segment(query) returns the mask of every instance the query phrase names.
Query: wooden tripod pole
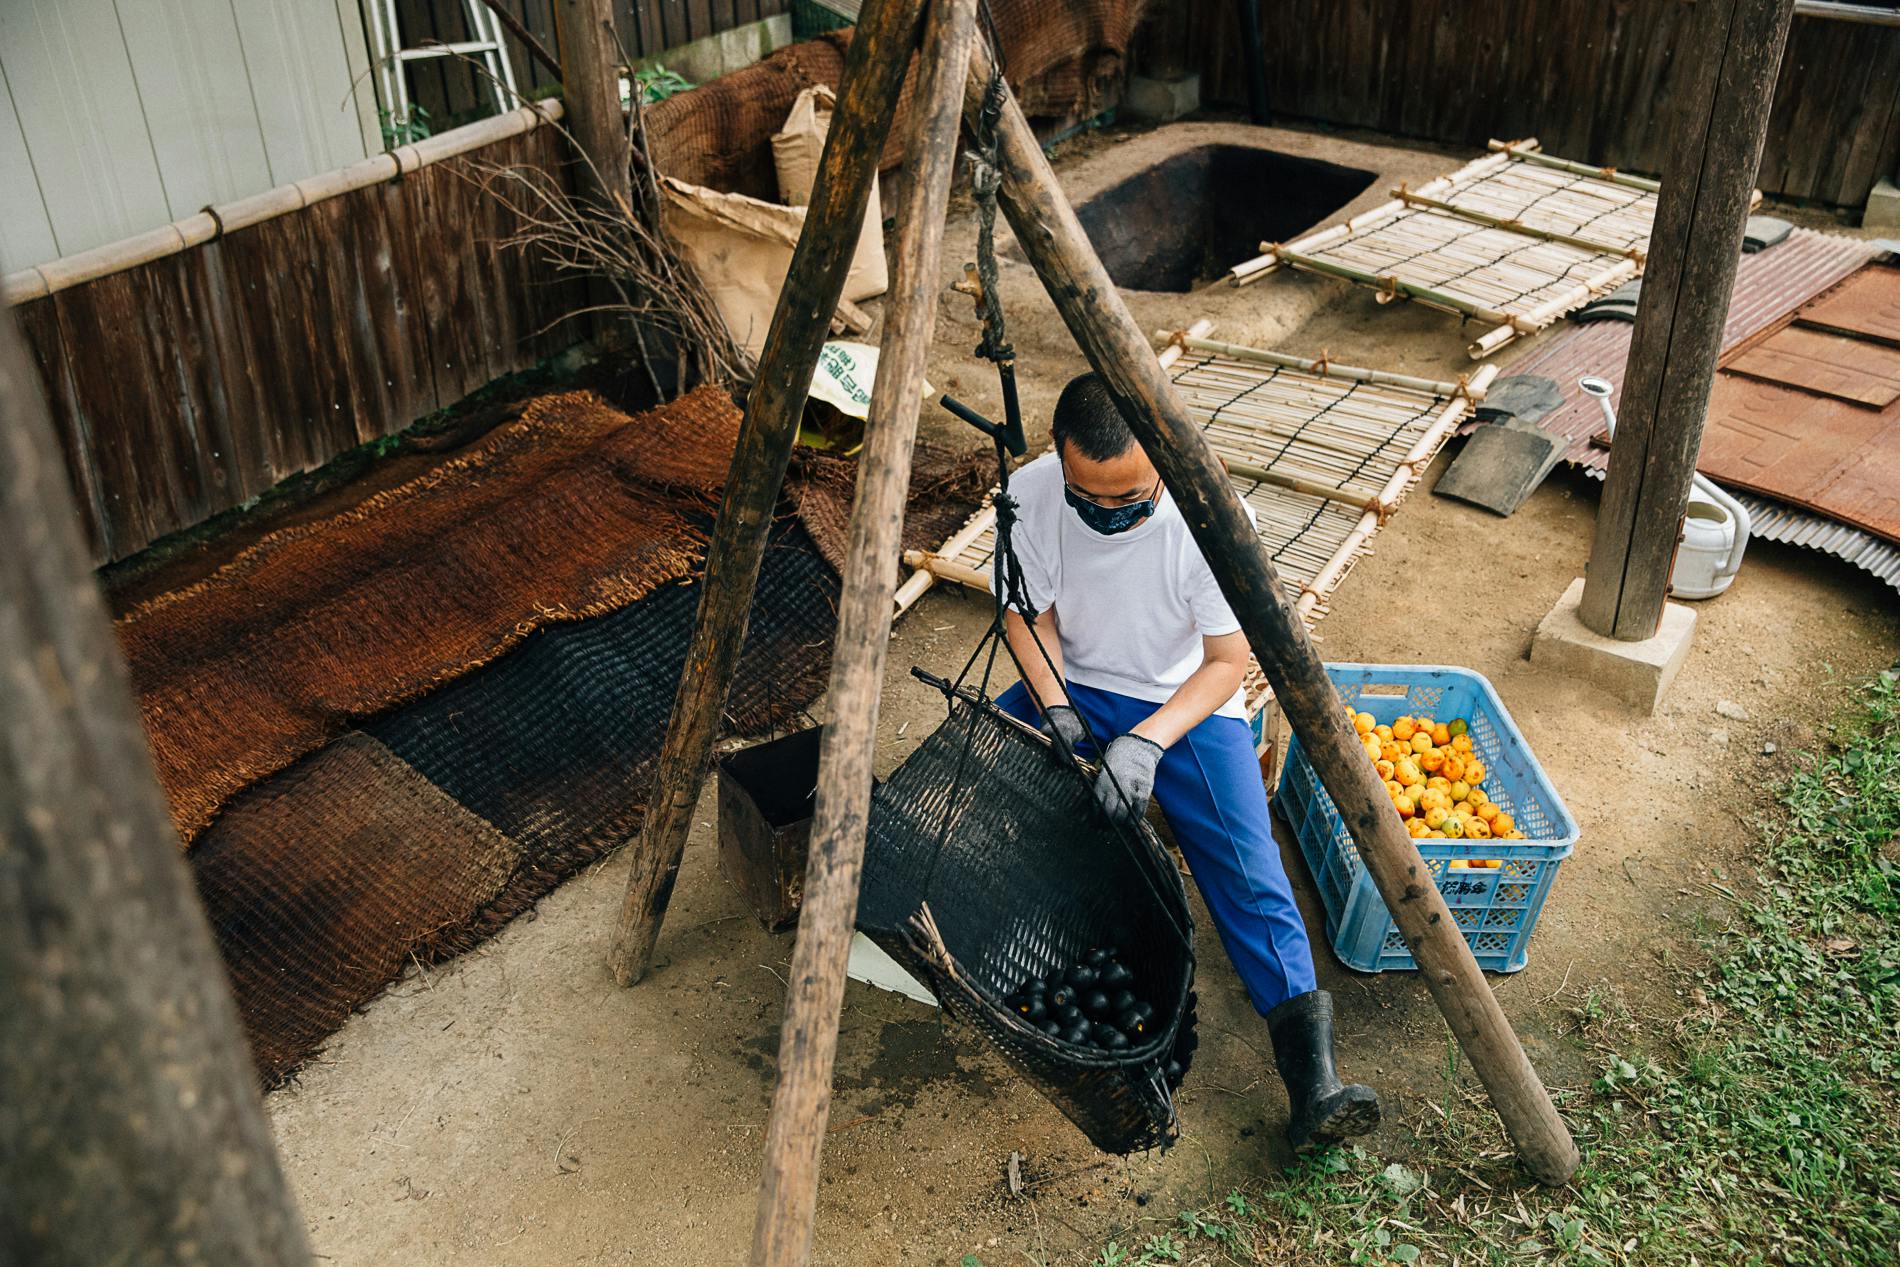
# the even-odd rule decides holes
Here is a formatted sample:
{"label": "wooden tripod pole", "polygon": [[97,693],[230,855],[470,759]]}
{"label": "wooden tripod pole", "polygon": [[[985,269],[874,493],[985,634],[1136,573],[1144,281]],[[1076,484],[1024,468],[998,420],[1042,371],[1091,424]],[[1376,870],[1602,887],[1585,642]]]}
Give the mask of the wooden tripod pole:
{"label": "wooden tripod pole", "polygon": [[0,1261],[25,1264],[196,1263],[291,1267],[311,1261],[304,1226],[281,1172],[225,975],[157,783],[127,672],[87,558],[70,486],[35,368],[11,314],[0,313],[0,532],[8,544],[0,554]]}
{"label": "wooden tripod pole", "polygon": [[1697,37],[1685,55],[1689,68],[1660,192],[1621,398],[1621,407],[1578,616],[1594,633],[1636,642],[1654,636],[1662,617],[1707,413],[1781,58],[1792,16],[1792,0],[1707,0],[1696,7]]}
{"label": "wooden tripod pole", "polygon": [[633,985],[645,975],[677,873],[744,635],[763,551],[818,355],[842,290],[903,79],[921,26],[923,0],[866,0],[848,52],[840,91],[804,224],[772,321],[745,414],[709,550],[695,624],[610,952],[610,968],[620,985]]}
{"label": "wooden tripod pole", "polygon": [[962,89],[974,40],[976,0],[932,0],[925,28],[915,100],[924,112],[906,148],[907,186],[901,207],[894,276],[849,532],[814,810],[796,945],[792,959],[751,1261],[754,1267],[799,1267],[809,1256],[822,1144],[826,1132],[838,1027],[869,817],[876,727],[895,592],[897,559],[927,355],[934,335],[941,277],[941,248],[960,118]]}
{"label": "wooden tripod pole", "polygon": [[562,77],[568,127],[592,164],[591,173],[583,171],[582,180],[599,186],[595,191],[607,206],[631,205],[631,141],[620,96],[618,71],[621,49],[615,30],[612,0],[562,0],[558,9],[561,62],[555,69]]}
{"label": "wooden tripod pole", "polygon": [[[1003,181],[999,200],[1019,243],[1094,369],[1103,379],[1176,500],[1304,747],[1333,799],[1443,1014],[1489,1092],[1529,1172],[1547,1185],[1565,1183],[1580,1162],[1577,1149],[1491,991],[1426,867],[1356,739],[1306,629],[1283,602],[1281,587],[1217,459],[1182,404],[1092,248],[1012,95],[999,126]],[[980,48],[972,62],[965,98],[965,122],[974,126],[992,73],[989,59]]]}

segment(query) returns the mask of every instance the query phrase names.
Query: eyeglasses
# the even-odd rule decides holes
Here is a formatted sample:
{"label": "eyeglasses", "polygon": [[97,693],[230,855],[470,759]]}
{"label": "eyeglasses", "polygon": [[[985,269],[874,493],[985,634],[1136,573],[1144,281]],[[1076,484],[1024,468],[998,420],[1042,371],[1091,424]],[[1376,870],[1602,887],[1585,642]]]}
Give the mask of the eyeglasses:
{"label": "eyeglasses", "polygon": [[1124,496],[1104,499],[1085,492],[1068,481],[1066,475],[1066,464],[1063,464],[1064,484],[1068,492],[1082,500],[1105,509],[1115,509],[1140,502],[1157,500],[1162,484],[1159,475],[1153,489],[1144,496]]}

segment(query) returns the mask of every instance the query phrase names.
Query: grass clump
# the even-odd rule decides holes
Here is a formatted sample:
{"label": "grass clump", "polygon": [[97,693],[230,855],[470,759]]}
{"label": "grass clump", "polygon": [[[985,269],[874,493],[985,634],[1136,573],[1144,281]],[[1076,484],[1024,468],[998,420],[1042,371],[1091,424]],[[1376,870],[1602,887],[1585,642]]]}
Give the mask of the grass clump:
{"label": "grass clump", "polygon": [[1900,674],[1888,670],[1865,685],[1823,749],[1804,757],[1759,832],[1757,888],[1736,900],[1729,923],[1708,935],[1705,967],[1684,977],[1688,1014],[1660,1023],[1636,1023],[1594,992],[1578,1012],[1578,1036],[1602,1072],[1561,1105],[1584,1150],[1585,1165],[1570,1188],[1552,1192],[1525,1183],[1487,1105],[1448,1078],[1445,1103],[1428,1106],[1418,1156],[1435,1164],[1426,1172],[1351,1147],[1307,1160],[1282,1178],[1102,1248],[1099,1267],[1169,1263],[1563,1263],[1872,1265],[1900,1262],[1900,894]]}

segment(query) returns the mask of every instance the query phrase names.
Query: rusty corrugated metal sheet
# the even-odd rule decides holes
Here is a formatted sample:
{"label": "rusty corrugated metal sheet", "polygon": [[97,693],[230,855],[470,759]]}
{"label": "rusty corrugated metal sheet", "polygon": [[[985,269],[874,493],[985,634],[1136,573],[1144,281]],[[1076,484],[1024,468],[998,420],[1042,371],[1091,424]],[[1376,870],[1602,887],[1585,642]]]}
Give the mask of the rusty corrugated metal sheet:
{"label": "rusty corrugated metal sheet", "polygon": [[[1725,349],[1732,348],[1833,285],[1879,253],[1876,243],[1796,228],[1781,246],[1742,258],[1724,334]],[[1633,327],[1622,321],[1606,321],[1580,325],[1573,323],[1509,368],[1509,374],[1539,374],[1557,381],[1565,395],[1565,404],[1539,422],[1543,427],[1573,441],[1563,460],[1600,472],[1607,463],[1607,452],[1588,445],[1588,438],[1603,428],[1598,405],[1576,389],[1577,378],[1588,373],[1604,377],[1613,384],[1612,403],[1618,403]]]}
{"label": "rusty corrugated metal sheet", "polygon": [[[1742,259],[1725,332],[1725,346],[1733,347],[1821,293],[1880,253],[1879,244],[1797,228],[1783,245]],[[1602,429],[1601,413],[1595,402],[1575,389],[1581,375],[1596,374],[1613,382],[1618,400],[1633,327],[1629,323],[1612,321],[1569,326],[1510,368],[1511,373],[1540,374],[1559,382],[1567,402],[1540,424],[1573,441],[1564,459],[1598,479],[1604,478],[1609,454],[1588,444],[1589,437]],[[1819,550],[1838,557],[1900,591],[1900,547],[1857,528],[1756,494],[1737,492],[1753,518],[1751,536]]]}

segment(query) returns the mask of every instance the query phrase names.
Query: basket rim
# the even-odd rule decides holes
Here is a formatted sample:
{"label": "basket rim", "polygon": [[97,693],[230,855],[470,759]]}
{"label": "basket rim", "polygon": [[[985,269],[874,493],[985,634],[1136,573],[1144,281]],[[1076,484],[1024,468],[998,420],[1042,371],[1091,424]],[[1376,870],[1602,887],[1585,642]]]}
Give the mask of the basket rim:
{"label": "basket rim", "polygon": [[[1497,848],[1534,846],[1546,849],[1563,848],[1563,854],[1542,856],[1568,857],[1582,834],[1578,823],[1491,682],[1482,672],[1456,665],[1343,662],[1326,662],[1324,668],[1336,686],[1364,686],[1378,675],[1439,674],[1465,679],[1479,691],[1492,709],[1493,719],[1505,738],[1526,757],[1532,777],[1551,817],[1564,829],[1555,839],[1540,841],[1500,842],[1489,840],[1469,857],[1495,857]],[[1289,741],[1289,761],[1298,741],[1297,734]]]}

